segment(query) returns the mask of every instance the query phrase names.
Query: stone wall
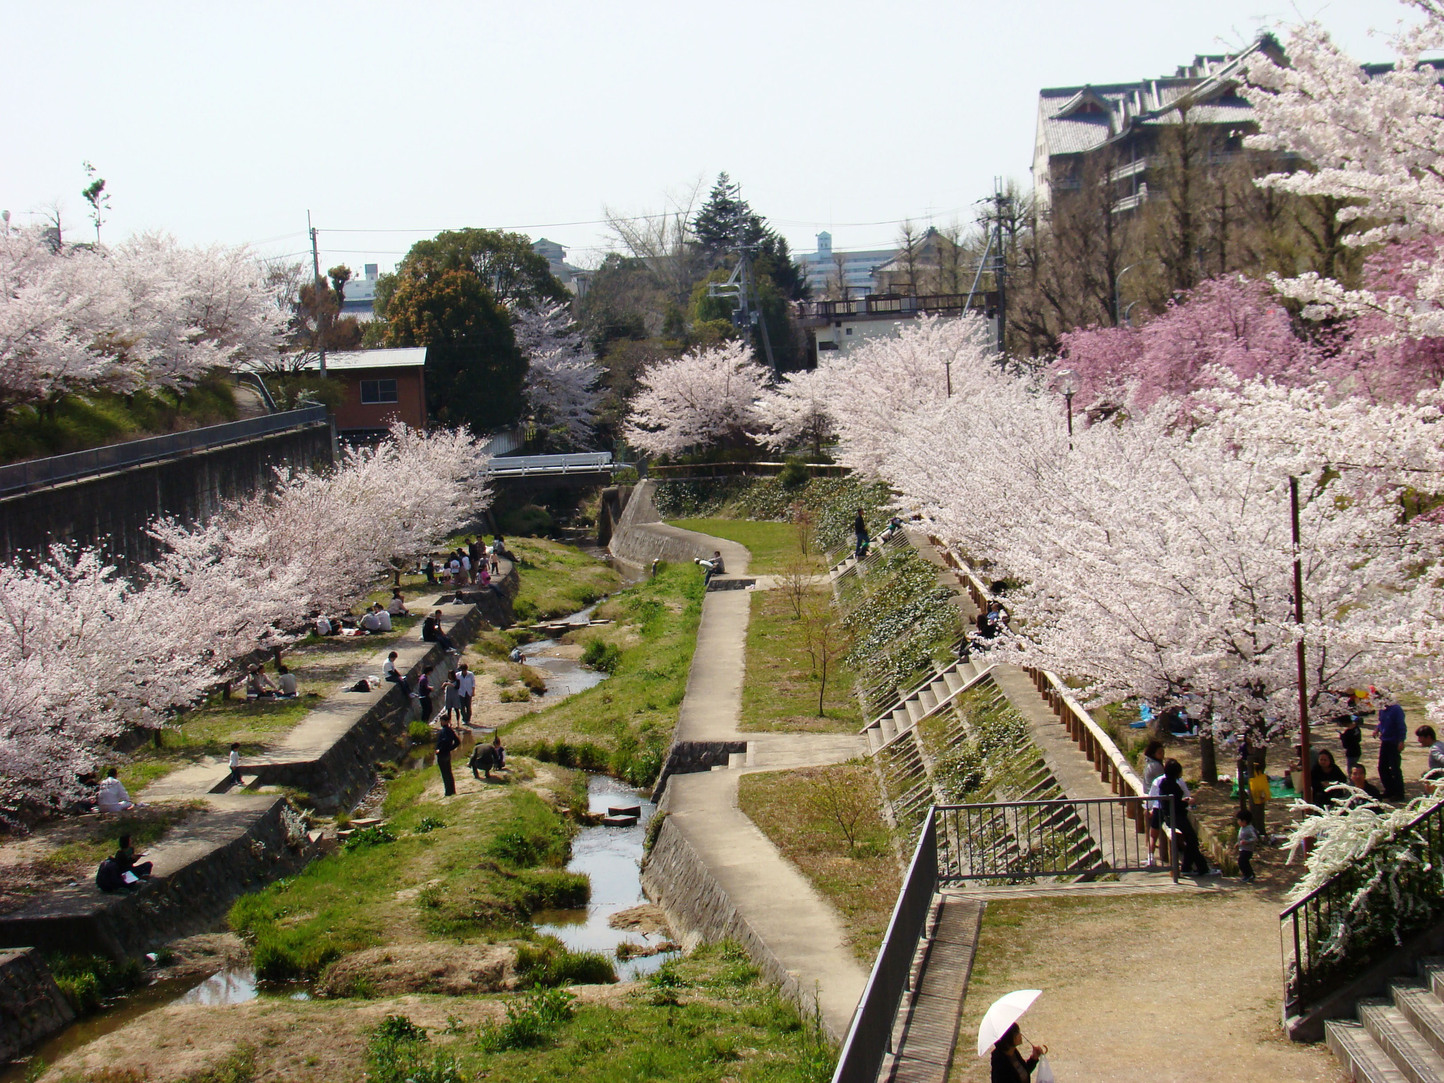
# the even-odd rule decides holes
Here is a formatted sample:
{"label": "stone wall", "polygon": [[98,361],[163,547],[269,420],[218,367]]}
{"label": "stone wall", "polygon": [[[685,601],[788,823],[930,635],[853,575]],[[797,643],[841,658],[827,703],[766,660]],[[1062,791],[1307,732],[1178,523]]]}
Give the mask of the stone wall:
{"label": "stone wall", "polygon": [[213,813],[187,828],[196,855],[167,875],[158,874],[137,890],[111,894],[101,893],[90,879],[52,892],[23,909],[0,917],[0,947],[32,946],[42,951],[108,955],[118,959],[138,956],[178,937],[206,931],[222,918],[236,898],[302,868],[314,853],[308,841],[289,839],[283,815],[287,800],[277,797],[253,813]]}
{"label": "stone wall", "polygon": [[58,988],[39,953],[30,947],[15,951],[0,951],[0,1066],[67,1026],[75,1017],[72,1007]]}
{"label": "stone wall", "polygon": [[654,785],[652,800],[659,800],[671,775],[693,773],[711,770],[715,766],[727,767],[731,754],[744,754],[747,750],[746,740],[724,741],[694,741],[674,740],[671,746],[658,779]]}
{"label": "stone wall", "polygon": [[[730,940],[740,943],[767,980],[777,985],[784,996],[796,1003],[805,1016],[812,1017],[816,1014],[815,991],[804,989],[795,974],[788,969],[737,910],[735,904],[698,855],[674,819],[666,818],[643,865],[641,883],[646,896],[662,909],[670,926],[688,951],[700,943]],[[845,1035],[834,1033],[824,1020],[823,1025],[833,1040],[840,1043]]]}
{"label": "stone wall", "polygon": [[27,553],[45,553],[52,544],[60,542],[102,546],[108,556],[122,565],[142,563],[156,554],[145,528],[156,517],[169,516],[188,522],[200,521],[215,513],[225,501],[252,494],[270,479],[274,467],[284,465],[305,471],[332,463],[333,436],[329,423],[311,425],[98,475],[0,499],[0,558],[8,562]]}

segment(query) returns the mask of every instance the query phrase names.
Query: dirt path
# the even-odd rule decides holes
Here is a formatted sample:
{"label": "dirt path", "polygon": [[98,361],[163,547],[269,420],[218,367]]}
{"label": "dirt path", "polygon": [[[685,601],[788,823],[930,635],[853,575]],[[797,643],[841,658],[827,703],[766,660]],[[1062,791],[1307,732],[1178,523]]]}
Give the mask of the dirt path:
{"label": "dirt path", "polygon": [[1049,1059],[1059,1079],[1143,1083],[1338,1083],[1348,1077],[1324,1046],[1290,1043],[1279,1027],[1280,972],[1276,906],[1269,898],[1242,890],[1190,899],[1175,895],[1023,900],[989,903],[966,1000],[952,1076],[954,1083],[987,1081],[989,1061],[975,1057],[978,1024],[989,1003],[1012,989],[1037,988],[1045,991],[1022,1022],[1025,1038],[1051,1047]]}

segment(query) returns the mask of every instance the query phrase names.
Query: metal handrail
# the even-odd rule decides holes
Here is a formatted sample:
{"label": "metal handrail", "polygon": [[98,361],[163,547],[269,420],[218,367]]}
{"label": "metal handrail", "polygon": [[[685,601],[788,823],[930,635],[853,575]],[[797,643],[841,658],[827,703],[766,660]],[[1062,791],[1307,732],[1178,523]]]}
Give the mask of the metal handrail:
{"label": "metal handrail", "polygon": [[[1386,929],[1370,939],[1344,945],[1347,955],[1322,951],[1322,946],[1350,910],[1359,885],[1357,868],[1345,868],[1279,913],[1285,1010],[1292,1015],[1307,998],[1315,1001],[1346,984],[1377,959],[1375,951],[1394,947],[1399,936],[1419,931],[1429,922],[1422,920],[1414,927]],[[1427,808],[1397,832],[1395,839],[1411,832],[1422,832],[1422,848],[1432,860],[1413,866],[1420,878],[1418,886],[1428,891],[1409,891],[1411,898],[1434,896],[1433,921],[1444,915],[1444,898],[1440,894],[1438,866],[1444,855],[1444,800]]]}
{"label": "metal handrail", "polygon": [[885,1056],[892,1053],[892,1030],[902,996],[909,991],[913,958],[927,922],[927,918],[938,883],[936,819],[930,809],[868,981],[855,1012],[833,1076],[833,1083],[875,1083]]}
{"label": "metal handrail", "polygon": [[324,405],[310,407],[128,442],[0,467],[0,495],[20,492],[236,442],[327,421],[328,411]]}
{"label": "metal handrail", "polygon": [[[1150,868],[1146,829],[1148,797],[1129,796],[1106,798],[1037,800],[938,806],[935,811],[941,820],[939,847],[939,882],[975,880],[1015,881],[1044,877],[1071,876],[1100,871],[1119,872],[1144,871]],[[1169,847],[1173,879],[1178,879],[1178,846]],[[1171,804],[1169,823],[1173,823]]]}

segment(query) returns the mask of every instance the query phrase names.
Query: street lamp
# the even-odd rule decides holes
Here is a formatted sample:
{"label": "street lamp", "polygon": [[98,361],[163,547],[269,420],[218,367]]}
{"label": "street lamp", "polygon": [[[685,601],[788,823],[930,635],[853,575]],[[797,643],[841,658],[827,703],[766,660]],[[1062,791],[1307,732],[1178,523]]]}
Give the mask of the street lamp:
{"label": "street lamp", "polygon": [[1156,262],[1163,262],[1156,257],[1151,257],[1126,266],[1114,276],[1113,285],[1113,290],[1115,325],[1126,324],[1132,326],[1126,315],[1137,302],[1131,302],[1126,311],[1121,307],[1120,285],[1121,279],[1127,272],[1147,263]]}
{"label": "street lamp", "polygon": [[1055,375],[1053,383],[1054,389],[1064,396],[1066,404],[1067,416],[1067,426],[1070,452],[1073,448],[1073,415],[1072,400],[1078,389],[1077,375],[1073,370],[1064,368]]}
{"label": "street lamp", "polygon": [[946,397],[951,398],[951,365],[953,362],[953,357],[949,357],[944,360],[945,367],[946,389]]}

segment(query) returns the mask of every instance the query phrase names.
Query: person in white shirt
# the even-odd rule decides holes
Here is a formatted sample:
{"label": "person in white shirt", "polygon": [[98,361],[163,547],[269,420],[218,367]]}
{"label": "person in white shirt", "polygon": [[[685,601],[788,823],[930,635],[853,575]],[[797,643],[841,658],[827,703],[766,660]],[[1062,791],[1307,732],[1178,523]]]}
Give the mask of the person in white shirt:
{"label": "person in white shirt", "polygon": [[231,779],[234,784],[238,785],[242,785],[242,779],[240,771],[240,763],[239,744],[234,742],[231,746],[228,759],[228,764],[231,774]]}
{"label": "person in white shirt", "polygon": [[466,663],[461,663],[458,667],[456,678],[460,714],[464,724],[470,725],[471,719],[472,700],[475,689],[475,676],[470,672],[469,667]]}
{"label": "person in white shirt", "polygon": [[393,630],[393,627],[390,613],[381,607],[380,603],[375,603],[372,610],[376,618],[379,632],[389,632]]}
{"label": "person in white shirt", "polygon": [[374,634],[380,632],[380,624],[374,609],[370,609],[362,617],[360,621],[360,627],[369,634]]}
{"label": "person in white shirt", "polygon": [[331,621],[323,614],[316,617],[316,634],[323,637],[332,635],[334,630]]}
{"label": "person in white shirt", "polygon": [[388,614],[393,617],[398,616],[404,616],[408,615],[403,596],[399,589],[394,589],[392,593],[392,597],[387,607]]}
{"label": "person in white shirt", "polygon": [[110,768],[106,776],[99,784],[97,799],[97,807],[101,813],[117,813],[130,811],[136,807],[125,788],[118,778],[116,768]]}
{"label": "person in white shirt", "polygon": [[278,676],[277,682],[282,696],[288,698],[293,698],[298,695],[297,682],[293,673],[283,664],[278,664],[277,668]]}
{"label": "person in white shirt", "polygon": [[404,685],[404,680],[396,665],[396,661],[398,657],[398,652],[392,650],[383,664],[383,677],[386,681]]}

